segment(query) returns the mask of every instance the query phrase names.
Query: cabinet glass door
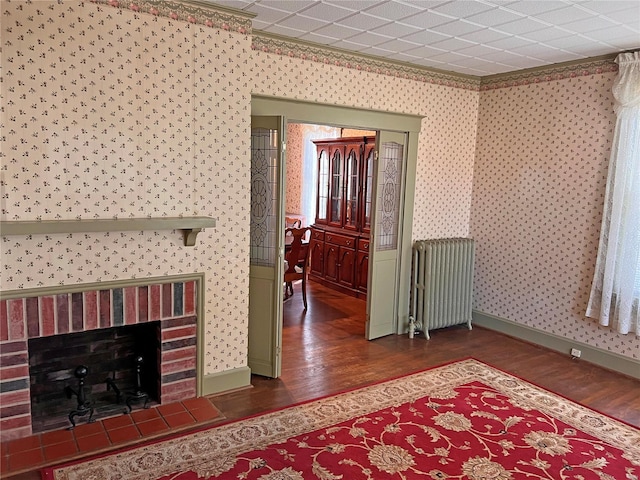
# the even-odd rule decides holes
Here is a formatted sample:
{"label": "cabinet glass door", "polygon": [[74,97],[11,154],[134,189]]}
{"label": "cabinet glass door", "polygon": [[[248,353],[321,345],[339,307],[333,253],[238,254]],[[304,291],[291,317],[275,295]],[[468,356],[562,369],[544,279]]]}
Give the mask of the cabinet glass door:
{"label": "cabinet glass door", "polygon": [[342,225],[343,184],[343,162],[342,153],[340,149],[335,149],[332,154],[331,165],[330,203],[330,215],[329,222],[338,225]]}
{"label": "cabinet glass door", "polygon": [[346,186],[345,210],[344,225],[346,228],[357,229],[358,193],[358,179],[359,175],[358,166],[358,158],[360,154],[359,147],[356,145],[352,146],[348,146],[347,152],[345,176]]}
{"label": "cabinet glass door", "polygon": [[318,196],[316,222],[321,223],[326,223],[327,219],[328,211],[329,183],[329,154],[327,148],[323,148],[319,153],[318,162]]}

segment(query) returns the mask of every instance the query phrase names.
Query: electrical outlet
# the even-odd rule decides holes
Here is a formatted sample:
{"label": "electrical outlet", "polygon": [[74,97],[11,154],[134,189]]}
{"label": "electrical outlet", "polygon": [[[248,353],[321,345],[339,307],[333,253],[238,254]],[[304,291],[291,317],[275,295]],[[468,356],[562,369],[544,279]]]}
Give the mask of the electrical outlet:
{"label": "electrical outlet", "polygon": [[575,358],[580,358],[581,356],[581,350],[574,348],[572,348],[570,354],[571,352],[571,356]]}

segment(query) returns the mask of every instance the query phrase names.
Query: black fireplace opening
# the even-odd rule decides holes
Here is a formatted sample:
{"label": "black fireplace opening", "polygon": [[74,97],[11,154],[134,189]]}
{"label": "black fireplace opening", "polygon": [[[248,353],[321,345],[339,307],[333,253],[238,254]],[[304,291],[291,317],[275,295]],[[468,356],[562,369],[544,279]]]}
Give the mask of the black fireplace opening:
{"label": "black fireplace opening", "polygon": [[32,424],[33,434],[60,428],[71,427],[73,423],[80,425],[87,421],[125,413],[131,408],[137,409],[157,402],[159,384],[158,361],[160,321],[31,339],[29,339],[29,365]]}

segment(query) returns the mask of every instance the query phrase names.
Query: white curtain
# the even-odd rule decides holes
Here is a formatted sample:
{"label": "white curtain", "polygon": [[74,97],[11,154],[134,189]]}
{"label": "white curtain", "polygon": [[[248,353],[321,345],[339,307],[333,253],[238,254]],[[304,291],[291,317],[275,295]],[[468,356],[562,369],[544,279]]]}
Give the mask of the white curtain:
{"label": "white curtain", "polygon": [[340,128],[316,125],[305,125],[303,129],[303,153],[302,186],[301,205],[302,213],[305,217],[306,226],[315,223],[317,193],[317,167],[316,148],[312,140],[316,140],[328,138],[336,138],[340,137]]}
{"label": "white curtain", "polygon": [[614,83],[613,90],[617,118],[611,152],[597,262],[586,316],[599,319],[600,325],[609,326],[622,334],[633,333],[640,337],[640,128],[640,51],[618,55],[619,73]]}

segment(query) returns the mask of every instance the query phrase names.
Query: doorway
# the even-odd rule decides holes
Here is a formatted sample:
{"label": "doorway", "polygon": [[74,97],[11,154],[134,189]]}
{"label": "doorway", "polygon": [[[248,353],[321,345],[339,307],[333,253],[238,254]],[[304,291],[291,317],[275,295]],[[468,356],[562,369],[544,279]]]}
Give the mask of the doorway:
{"label": "doorway", "polygon": [[[408,297],[411,245],[411,233],[415,171],[417,160],[417,138],[422,117],[333,106],[255,96],[252,99],[252,116],[265,118],[269,116],[280,118],[281,131],[271,133],[280,143],[280,165],[285,164],[285,123],[296,123],[326,125],[334,125],[340,128],[352,128],[377,131],[377,150],[380,154],[376,167],[376,189],[386,192],[378,206],[374,206],[374,223],[371,228],[373,240],[369,281],[372,289],[367,296],[367,338],[371,339],[381,336],[405,331],[408,325]],[[263,306],[258,303],[265,297],[264,291],[253,291],[250,284],[249,355],[249,367],[254,371],[253,364],[266,365],[270,363],[272,367],[270,376],[277,377],[280,369],[282,325],[282,308],[272,308],[283,300],[281,289],[276,289],[276,301],[265,302]],[[274,190],[278,190],[273,201],[275,214],[278,218],[276,232],[283,231],[284,203],[284,187],[286,183],[281,169],[274,176],[283,180]],[[276,258],[272,266],[274,284],[282,268],[280,264],[284,255],[283,237],[276,234],[272,241],[275,246]],[[383,170],[396,162],[403,162],[401,184],[392,185],[387,183],[390,169]],[[387,194],[390,186],[399,191],[395,214],[386,208],[389,204]],[[265,348],[265,337],[259,333],[266,331],[264,325],[271,325],[270,338],[273,342],[270,348]],[[252,352],[269,352],[270,358],[254,358]],[[389,233],[390,218],[397,222]],[[402,151],[398,157],[387,154],[394,151]],[[252,329],[251,324],[262,325],[261,329]],[[377,307],[372,309],[373,299],[377,299]],[[255,158],[262,158],[263,153],[258,151]],[[385,235],[375,236],[376,230]],[[394,237],[392,243],[385,239]],[[375,291],[385,293],[376,295]]]}

